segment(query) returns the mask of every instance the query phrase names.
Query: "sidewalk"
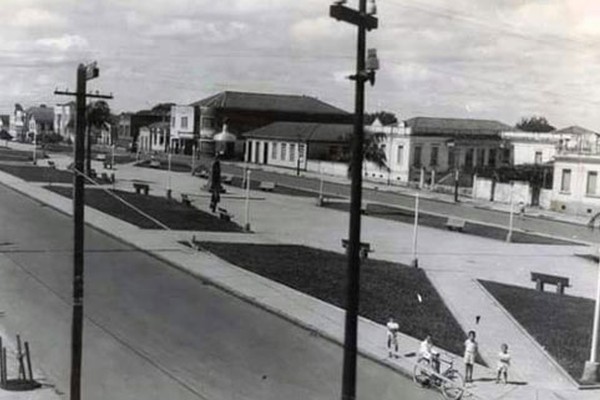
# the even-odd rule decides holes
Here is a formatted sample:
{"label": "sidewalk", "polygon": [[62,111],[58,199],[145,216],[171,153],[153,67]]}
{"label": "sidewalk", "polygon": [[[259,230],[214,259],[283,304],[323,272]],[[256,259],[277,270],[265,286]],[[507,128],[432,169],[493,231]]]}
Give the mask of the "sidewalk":
{"label": "sidewalk", "polygon": [[[573,257],[574,246],[547,246],[510,244],[427,228],[419,228],[420,243],[436,243],[436,248],[419,254],[420,262],[465,330],[473,328],[475,315],[482,315],[481,323],[476,327],[484,356],[493,368],[500,341],[509,342],[515,358],[510,377],[528,383],[522,386],[505,386],[479,380],[471,389],[477,398],[500,399],[552,398],[552,392],[565,398],[594,399],[599,393],[592,391],[577,391],[565,376],[546,357],[483,292],[473,279],[481,278],[528,286],[530,268],[543,268],[563,273],[579,272],[573,278],[573,294],[593,298],[595,287],[591,282],[595,272],[587,262]],[[252,194],[267,201],[253,200],[251,206],[251,224],[255,234],[160,231],[146,231],[86,207],[86,220],[89,224],[215,284],[236,295],[270,310],[337,342],[342,342],[344,311],[340,309],[229,264],[210,254],[195,252],[176,242],[190,239],[194,234],[198,240],[269,243],[296,243],[341,252],[340,239],[347,236],[347,214],[315,207],[314,199],[291,197],[261,192]],[[411,262],[412,226],[365,216],[363,220],[363,239],[374,244],[376,258],[406,263]],[[386,335],[385,328],[361,317],[359,324],[359,347],[362,353],[406,373],[411,373],[414,358],[388,359],[384,343]],[[131,191],[131,180],[138,179],[149,181],[155,196],[165,192],[169,176],[167,172],[118,164],[116,187]],[[71,214],[72,206],[70,200],[6,174],[0,172],[0,181],[67,214]],[[208,199],[200,189],[204,181],[184,173],[172,173],[171,184],[175,196],[181,192],[196,194],[194,205],[207,209]],[[224,197],[223,204],[236,218],[238,224],[244,213],[244,202],[239,199]],[[419,340],[404,336],[401,340],[401,354],[416,352]],[[475,378],[493,377],[493,371],[476,368]],[[69,156],[57,156],[55,160],[58,166],[70,164]],[[241,195],[239,190],[231,189],[233,194]]]}

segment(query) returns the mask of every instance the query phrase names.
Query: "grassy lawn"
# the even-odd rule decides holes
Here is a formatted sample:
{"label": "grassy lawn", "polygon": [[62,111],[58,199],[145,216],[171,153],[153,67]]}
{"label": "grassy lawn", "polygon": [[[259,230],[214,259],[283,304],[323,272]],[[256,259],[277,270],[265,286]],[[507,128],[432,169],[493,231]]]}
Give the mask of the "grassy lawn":
{"label": "grassy lawn", "polygon": [[[405,209],[383,205],[369,203],[367,206],[367,214],[374,217],[414,224],[414,214],[412,210]],[[507,229],[488,226],[481,224],[466,222],[463,233],[497,240],[506,241]],[[512,239],[512,243],[544,244],[553,245],[569,245],[578,244],[569,241],[545,237],[539,235],[520,232],[513,232]],[[421,212],[419,214],[419,225],[426,226],[446,230],[447,217],[443,217]],[[349,203],[345,202],[330,202],[325,204],[325,207],[331,208],[343,211],[349,211]]]}
{"label": "grassy lawn", "polygon": [[[25,162],[33,160],[33,155],[31,151],[15,150],[10,148],[4,147],[0,147],[0,161],[21,161]],[[38,149],[38,154],[37,154],[40,159],[44,158],[44,152]]]}
{"label": "grassy lawn", "polygon": [[[161,162],[159,167],[151,167],[149,159],[144,161],[141,161],[135,164],[136,167],[140,167],[161,170],[168,170],[168,162],[165,160],[156,160]],[[191,168],[188,164],[180,162],[171,162],[171,171],[176,172],[191,172]]]}
{"label": "grassy lawn", "polygon": [[[242,228],[233,222],[222,221],[216,216],[193,207],[184,205],[175,200],[168,200],[163,197],[149,196],[117,190],[110,191],[174,230],[191,230],[221,232],[241,232]],[[85,201],[87,205],[112,216],[123,220],[144,229],[162,229],[159,225],[133,210],[104,191],[99,189],[86,189]],[[72,187],[46,186],[47,189],[69,198],[72,198]]]}
{"label": "grassy lawn", "polygon": [[[402,332],[420,339],[430,332],[436,345],[456,354],[462,354],[465,337],[464,333],[422,270],[384,261],[368,259],[362,264],[361,273],[360,315],[381,324],[385,324],[390,315],[397,319]],[[275,245],[201,242],[200,247],[209,251],[235,265],[342,308],[345,303],[345,283],[347,259],[343,254],[297,245]],[[417,294],[421,295],[423,302],[418,303]]]}
{"label": "grassy lawn", "polygon": [[65,183],[72,183],[73,178],[71,171],[53,169],[49,167],[29,165],[16,165],[0,164],[0,170],[2,171],[18,177],[26,181],[33,182]]}
{"label": "grassy lawn", "polygon": [[583,371],[584,362],[589,359],[593,318],[594,302],[589,299],[541,291],[487,281],[480,281],[483,285],[503,306],[546,350],[574,379],[579,380]]}

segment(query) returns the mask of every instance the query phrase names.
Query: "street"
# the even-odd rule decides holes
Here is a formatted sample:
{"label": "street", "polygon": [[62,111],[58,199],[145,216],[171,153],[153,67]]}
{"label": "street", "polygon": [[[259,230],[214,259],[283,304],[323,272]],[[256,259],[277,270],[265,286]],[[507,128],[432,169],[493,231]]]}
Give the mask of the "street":
{"label": "street", "polygon": [[[268,312],[248,304],[154,258],[92,229],[86,229],[84,354],[82,383],[84,399],[339,399],[342,348]],[[0,259],[0,309],[6,313],[1,322],[6,331],[19,334],[31,343],[35,367],[41,368],[60,392],[67,393],[69,385],[72,258],[72,223],[70,218],[0,185],[1,254]],[[365,399],[436,399],[438,394],[418,388],[409,380],[371,361],[361,358],[358,367],[358,395]]]}

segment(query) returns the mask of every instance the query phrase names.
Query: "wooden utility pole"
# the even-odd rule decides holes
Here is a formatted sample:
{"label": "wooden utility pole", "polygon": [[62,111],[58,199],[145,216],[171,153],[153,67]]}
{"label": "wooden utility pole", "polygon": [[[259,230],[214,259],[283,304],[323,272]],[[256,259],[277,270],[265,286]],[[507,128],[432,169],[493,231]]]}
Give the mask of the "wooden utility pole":
{"label": "wooden utility pole", "polygon": [[95,98],[112,99],[112,95],[86,94],[86,82],[99,76],[99,70],[95,62],[87,65],[80,64],[77,69],[76,93],[56,90],[55,95],[67,95],[76,97],[76,128],[74,153],[73,190],[74,256],[73,299],[72,322],[72,335],[71,340],[72,344],[71,365],[70,400],[81,400],[81,376],[82,354],[83,320],[84,270],[84,170],[86,123],[85,119],[86,103],[86,98]]}

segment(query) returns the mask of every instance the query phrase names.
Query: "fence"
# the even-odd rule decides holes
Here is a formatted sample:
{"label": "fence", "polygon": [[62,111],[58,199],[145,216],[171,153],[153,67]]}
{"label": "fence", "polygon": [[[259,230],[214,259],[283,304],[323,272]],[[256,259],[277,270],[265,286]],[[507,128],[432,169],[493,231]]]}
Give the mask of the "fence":
{"label": "fence", "polygon": [[[511,185],[510,183],[497,183],[493,184],[491,179],[485,178],[475,177],[473,184],[473,197],[477,199],[487,200],[491,200],[502,203],[510,203],[511,199],[511,189],[514,204],[522,202],[527,205],[530,205],[532,196],[530,184],[528,182],[516,181]],[[544,193],[544,202],[549,202],[549,193]],[[542,201],[542,195],[540,195],[540,206]],[[549,190],[543,190],[543,192],[552,192]]]}

